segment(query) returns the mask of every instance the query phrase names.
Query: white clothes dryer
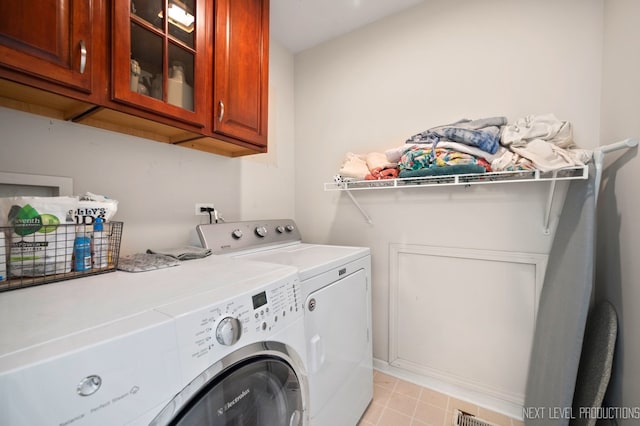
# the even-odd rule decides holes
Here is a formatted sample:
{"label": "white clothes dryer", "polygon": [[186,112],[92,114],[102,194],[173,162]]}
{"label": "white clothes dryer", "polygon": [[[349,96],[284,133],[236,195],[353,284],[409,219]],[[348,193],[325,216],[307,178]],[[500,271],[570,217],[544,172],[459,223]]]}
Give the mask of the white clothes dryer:
{"label": "white clothes dryer", "polygon": [[302,300],[299,280],[294,268],[213,256],[204,259],[184,262],[178,267],[143,273],[117,272],[0,293],[0,394],[0,424],[13,425],[195,425],[210,424],[233,425],[308,425],[308,402]]}
{"label": "white clothes dryer", "polygon": [[297,267],[304,299],[305,317],[305,330],[310,400],[309,404],[310,424],[314,426],[341,425],[349,426],[357,424],[373,397],[373,383],[371,325],[371,261],[369,248],[304,243],[294,221],[289,219],[256,221],[230,222],[198,226],[197,231],[203,246],[211,249],[217,255]]}

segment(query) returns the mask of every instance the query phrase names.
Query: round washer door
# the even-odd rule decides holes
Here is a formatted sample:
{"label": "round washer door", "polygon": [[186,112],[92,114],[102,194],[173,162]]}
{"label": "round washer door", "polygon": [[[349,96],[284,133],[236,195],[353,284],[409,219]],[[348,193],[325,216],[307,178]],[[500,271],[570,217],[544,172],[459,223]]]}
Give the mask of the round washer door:
{"label": "round washer door", "polygon": [[[268,354],[261,354],[248,357],[228,366],[212,377],[210,369],[221,369],[215,365],[196,378],[185,390],[177,395],[174,399],[152,423],[180,426],[202,426],[213,425],[236,426],[304,426],[304,407],[303,386],[291,364],[283,357],[272,352]],[[203,383],[202,376],[211,378],[196,390],[192,387],[194,383]],[[162,422],[161,418],[167,419],[167,411],[172,411],[170,420]]]}

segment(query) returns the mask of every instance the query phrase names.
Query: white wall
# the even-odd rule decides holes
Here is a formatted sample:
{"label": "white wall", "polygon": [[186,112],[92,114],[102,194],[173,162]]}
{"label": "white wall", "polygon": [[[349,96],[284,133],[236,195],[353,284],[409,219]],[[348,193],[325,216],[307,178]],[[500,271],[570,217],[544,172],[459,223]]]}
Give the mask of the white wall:
{"label": "white wall", "polygon": [[[607,299],[613,302],[618,313],[619,329],[612,380],[607,397],[608,405],[616,407],[640,407],[640,333],[640,311],[637,306],[640,299],[640,265],[636,259],[640,250],[640,201],[638,197],[638,183],[640,179],[640,167],[637,150],[613,153],[607,159],[608,168],[605,172],[599,201],[598,246],[598,259],[596,271],[596,299]],[[604,42],[602,114],[602,140],[605,144],[631,137],[640,138],[640,81],[637,76],[640,65],[640,51],[630,46],[637,46],[640,39],[640,28],[637,23],[640,12],[640,3],[635,0],[606,0],[604,12]],[[620,419],[619,424],[637,424],[638,419]]]}
{"label": "white wall", "polygon": [[598,145],[602,48],[602,0],[544,1],[515,2],[504,0],[438,0],[427,2],[348,35],[297,55],[295,64],[296,136],[296,218],[307,240],[370,246],[373,254],[374,308],[374,357],[387,359],[388,337],[388,244],[401,243],[547,253],[552,238],[541,233],[543,209],[547,187],[540,184],[455,188],[360,192],[355,194],[374,221],[369,226],[344,194],[324,192],[322,184],[331,180],[347,152],[367,153],[401,145],[409,136],[433,126],[461,119],[505,115],[512,121],[524,115],[550,112],[573,123],[576,142],[585,148]]}
{"label": "white wall", "polygon": [[74,183],[74,192],[78,194],[88,191],[107,195],[119,201],[118,212],[115,219],[125,222],[121,252],[125,254],[144,251],[148,248],[178,247],[190,243],[198,243],[194,228],[204,217],[194,217],[194,204],[200,202],[212,202],[227,220],[263,218],[294,217],[293,191],[281,191],[282,184],[291,186],[293,178],[293,56],[273,41],[270,48],[270,89],[269,136],[270,152],[249,158],[233,159],[61,121],[49,119],[0,107],[0,127],[2,134],[0,145],[0,171],[71,177]]}
{"label": "white wall", "polygon": [[269,140],[268,153],[244,157],[240,160],[241,170],[241,191],[237,194],[241,200],[241,216],[232,220],[245,220],[290,218],[294,217],[295,204],[294,199],[295,148],[294,139],[294,57],[287,50],[272,40],[270,48],[269,121]]}

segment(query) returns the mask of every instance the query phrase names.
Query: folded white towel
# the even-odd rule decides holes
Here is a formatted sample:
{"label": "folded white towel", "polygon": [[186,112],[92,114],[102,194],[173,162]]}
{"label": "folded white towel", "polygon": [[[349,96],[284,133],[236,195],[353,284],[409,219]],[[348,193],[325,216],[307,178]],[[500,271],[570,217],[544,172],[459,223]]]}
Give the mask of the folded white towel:
{"label": "folded white towel", "polygon": [[365,176],[369,173],[369,170],[365,160],[360,156],[350,152],[346,154],[345,160],[343,163],[339,171],[340,176],[354,178],[360,180],[364,180]]}
{"label": "folded white towel", "polygon": [[400,146],[395,148],[388,149],[385,151],[385,155],[388,162],[398,163],[404,153],[409,148],[414,145],[404,144]]}
{"label": "folded white towel", "polygon": [[494,172],[502,171],[515,170],[531,170],[535,169],[535,166],[530,159],[525,158],[518,154],[509,150],[503,148],[504,150],[501,156],[498,157],[491,162],[491,167]]}

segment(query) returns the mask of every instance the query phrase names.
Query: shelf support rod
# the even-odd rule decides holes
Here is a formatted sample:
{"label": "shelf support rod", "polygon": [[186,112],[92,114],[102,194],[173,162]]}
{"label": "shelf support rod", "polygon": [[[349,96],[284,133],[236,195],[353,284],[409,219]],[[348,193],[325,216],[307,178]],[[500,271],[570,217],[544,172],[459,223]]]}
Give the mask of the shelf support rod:
{"label": "shelf support rod", "polygon": [[557,171],[553,171],[553,178],[550,183],[549,193],[546,205],[543,227],[543,231],[545,235],[549,235],[550,233],[549,225],[550,221],[550,215],[552,207],[555,194],[556,183]]}
{"label": "shelf support rod", "polygon": [[369,224],[373,224],[373,222],[371,218],[361,206],[350,191],[348,190],[345,191],[350,198],[353,203],[358,209],[364,217],[367,223]]}

